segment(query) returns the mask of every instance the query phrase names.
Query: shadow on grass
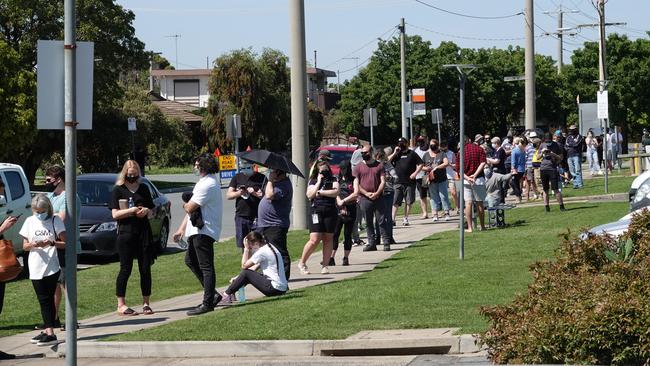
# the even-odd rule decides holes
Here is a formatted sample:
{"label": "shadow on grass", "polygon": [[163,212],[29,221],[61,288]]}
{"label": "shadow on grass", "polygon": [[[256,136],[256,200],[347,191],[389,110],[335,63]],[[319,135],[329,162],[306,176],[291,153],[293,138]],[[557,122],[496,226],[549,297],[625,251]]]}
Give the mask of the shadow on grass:
{"label": "shadow on grass", "polygon": [[34,330],[34,323],[30,323],[32,324],[17,324],[6,326],[2,326],[0,327],[0,331],[5,330],[22,330],[29,331]]}
{"label": "shadow on grass", "polygon": [[572,211],[586,209],[592,209],[597,207],[596,205],[592,205],[590,206],[584,206],[574,207],[570,207],[565,210],[569,211]]}
{"label": "shadow on grass", "polygon": [[[505,227],[501,227],[504,228],[514,228],[528,226],[528,223],[524,220],[516,220],[511,223],[506,224]],[[497,229],[500,227],[496,227]]]}

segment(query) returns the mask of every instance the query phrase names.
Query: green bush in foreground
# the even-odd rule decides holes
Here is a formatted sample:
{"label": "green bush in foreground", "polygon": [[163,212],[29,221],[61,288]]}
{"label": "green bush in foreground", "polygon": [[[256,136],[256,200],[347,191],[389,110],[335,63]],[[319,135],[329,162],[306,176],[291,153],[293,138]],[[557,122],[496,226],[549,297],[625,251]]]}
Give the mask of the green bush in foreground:
{"label": "green bush in foreground", "polygon": [[509,304],[482,308],[481,312],[490,322],[488,330],[480,336],[482,341],[488,348],[489,357],[496,363],[541,363],[650,365],[650,211],[634,216],[628,232],[617,241],[611,238],[591,236],[584,240],[565,235],[563,242],[556,255],[556,260],[539,262],[530,266],[534,278],[526,294],[519,295]]}

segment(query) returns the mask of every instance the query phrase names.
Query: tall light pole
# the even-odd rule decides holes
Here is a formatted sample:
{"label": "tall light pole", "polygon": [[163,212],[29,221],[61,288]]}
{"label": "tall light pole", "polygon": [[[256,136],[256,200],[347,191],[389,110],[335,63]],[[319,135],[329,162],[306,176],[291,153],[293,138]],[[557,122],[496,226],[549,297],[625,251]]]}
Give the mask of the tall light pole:
{"label": "tall light pole", "polygon": [[[598,83],[600,92],[607,90],[606,61],[606,50],[605,19],[605,0],[598,0],[598,4],[597,8],[599,17],[599,78]],[[605,167],[605,193],[608,194],[608,168],[607,145],[607,135],[609,127],[609,118],[604,120],[603,149],[603,159]],[[609,148],[613,150],[613,146]],[[614,131],[615,135],[616,131]]]}
{"label": "tall light pole", "polygon": [[406,88],[407,90],[406,81],[406,63],[405,61],[406,45],[405,20],[402,18],[399,26],[400,34],[400,53],[401,75],[401,136],[406,137],[408,133],[407,125],[406,100],[407,95]]}
{"label": "tall light pole", "polygon": [[533,0],[526,0],[525,19],[526,19],[525,48],[525,124],[525,129],[534,129],[536,125],[536,94],[535,87],[535,67],[534,30],[534,13]]}
{"label": "tall light pole", "polygon": [[557,64],[558,74],[560,74],[562,70],[563,64],[563,38],[565,35],[574,36],[577,34],[574,32],[572,32],[566,33],[573,28],[563,28],[563,14],[568,13],[578,13],[578,10],[564,10],[560,4],[558,11],[554,12],[545,11],[544,13],[550,15],[557,14],[558,18],[558,24],[556,32],[545,33],[545,35],[556,35],[558,40],[558,57]]}
{"label": "tall light pole", "polygon": [[464,231],[465,233],[464,222],[465,219],[464,214],[464,173],[465,161],[464,157],[465,133],[465,124],[464,120],[465,108],[465,86],[467,75],[477,68],[477,65],[469,64],[447,64],[442,67],[449,68],[455,68],[459,74],[460,92],[459,90],[460,106],[459,118],[460,124],[459,139],[460,143],[459,162],[459,168],[458,170],[461,182],[461,190],[459,195],[460,223],[459,254],[459,259],[464,260]]}
{"label": "tall light pole", "polygon": [[164,36],[167,38],[174,38],[175,40],[175,68],[178,69],[179,69],[178,58],[178,38],[182,37],[181,36],[180,34],[176,34],[172,35]]}
{"label": "tall light pole", "polygon": [[[306,52],[304,6],[304,0],[289,0],[289,10],[291,42],[291,105],[292,159],[295,165],[303,172],[307,172],[308,139],[307,114]],[[307,200],[305,194],[307,186],[305,179],[295,178],[293,185],[294,192],[292,201],[293,219],[294,228],[307,229]]]}

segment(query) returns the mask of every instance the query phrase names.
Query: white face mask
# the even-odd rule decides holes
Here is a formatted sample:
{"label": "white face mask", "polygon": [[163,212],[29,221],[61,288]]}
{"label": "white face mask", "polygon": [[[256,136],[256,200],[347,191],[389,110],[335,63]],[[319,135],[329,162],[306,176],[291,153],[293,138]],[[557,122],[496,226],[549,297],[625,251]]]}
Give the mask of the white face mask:
{"label": "white face mask", "polygon": [[497,149],[497,144],[493,143],[491,145],[493,149]]}

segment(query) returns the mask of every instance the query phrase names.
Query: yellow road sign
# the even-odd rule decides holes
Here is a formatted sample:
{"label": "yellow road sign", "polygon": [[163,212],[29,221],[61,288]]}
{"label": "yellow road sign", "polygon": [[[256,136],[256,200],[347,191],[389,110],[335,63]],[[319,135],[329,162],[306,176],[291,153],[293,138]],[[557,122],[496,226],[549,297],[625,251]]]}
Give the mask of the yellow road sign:
{"label": "yellow road sign", "polygon": [[219,158],[220,171],[229,170],[235,170],[236,168],[236,159],[235,155],[222,155]]}

